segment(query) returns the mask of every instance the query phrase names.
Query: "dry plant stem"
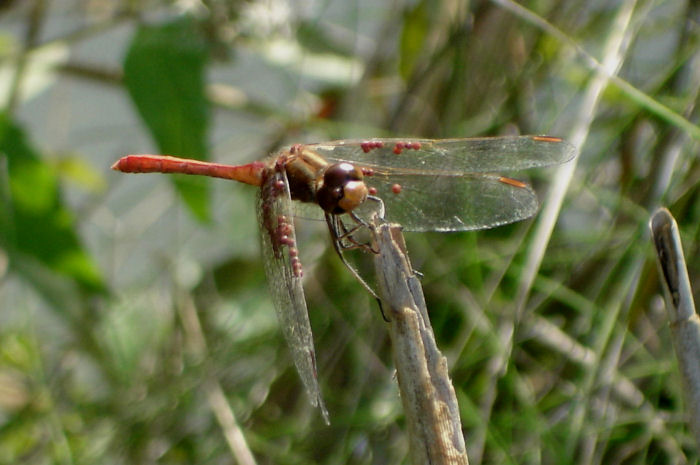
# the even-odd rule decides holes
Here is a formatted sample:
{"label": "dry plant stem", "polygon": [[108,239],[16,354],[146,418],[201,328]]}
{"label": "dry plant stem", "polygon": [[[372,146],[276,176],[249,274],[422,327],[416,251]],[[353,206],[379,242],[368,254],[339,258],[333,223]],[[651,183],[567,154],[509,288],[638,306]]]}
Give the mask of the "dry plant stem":
{"label": "dry plant stem", "polygon": [[448,375],[447,361],[437,348],[420,284],[410,265],[400,227],[396,225],[373,224],[373,247],[380,252],[375,255],[375,268],[385,315],[390,320],[389,327],[399,387],[408,427],[411,458],[413,464],[469,464],[467,456],[455,392]]}
{"label": "dry plant stem", "polygon": [[700,448],[700,319],[696,312],[680,238],[676,222],[668,210],[660,207],[651,217],[650,227],[657,254],[657,261],[661,283],[663,288],[670,321],[674,347],[680,368],[688,418],[698,446]]}
{"label": "dry plant stem", "polygon": [[[228,403],[221,385],[211,369],[207,368],[207,373],[203,384],[209,405],[219,424],[236,463],[243,465],[253,465],[257,463],[248,445],[232,409]],[[207,345],[194,302],[187,293],[183,292],[179,295],[178,313],[184,329],[186,349],[205,364],[207,359]]]}

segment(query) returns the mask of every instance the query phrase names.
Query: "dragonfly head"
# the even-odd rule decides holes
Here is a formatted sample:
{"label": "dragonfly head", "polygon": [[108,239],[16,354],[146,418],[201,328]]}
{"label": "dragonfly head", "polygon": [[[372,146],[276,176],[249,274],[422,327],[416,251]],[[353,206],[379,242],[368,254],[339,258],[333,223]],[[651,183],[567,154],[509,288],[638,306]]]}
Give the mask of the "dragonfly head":
{"label": "dragonfly head", "polygon": [[363,175],[360,169],[349,163],[344,163],[331,164],[324,172],[323,181],[316,194],[318,203],[326,212],[334,214],[340,214],[350,212],[360,205],[366,200],[368,193],[368,189],[363,180]]}

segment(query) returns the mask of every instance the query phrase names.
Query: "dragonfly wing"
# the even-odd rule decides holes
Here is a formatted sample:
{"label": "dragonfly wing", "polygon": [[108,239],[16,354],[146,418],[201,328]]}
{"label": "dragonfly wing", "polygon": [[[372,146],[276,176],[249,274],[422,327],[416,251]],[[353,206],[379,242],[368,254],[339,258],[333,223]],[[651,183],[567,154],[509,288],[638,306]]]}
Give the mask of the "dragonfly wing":
{"label": "dragonfly wing", "polygon": [[307,220],[325,221],[324,211],[322,209],[317,203],[306,203],[298,201],[293,201],[292,206],[295,217]]}
{"label": "dragonfly wing", "polygon": [[534,215],[538,207],[537,197],[530,187],[518,181],[495,175],[482,174],[448,175],[442,174],[420,175],[391,173],[389,176],[377,171],[373,176],[365,178],[367,185],[377,190],[377,195],[384,203],[386,211],[385,218],[389,221],[399,223],[408,231],[464,231],[490,228],[524,219]]}
{"label": "dragonfly wing", "polygon": [[329,423],[328,414],[323,401],[317,379],[316,360],[312,333],[302,283],[302,272],[297,250],[294,229],[292,203],[285,171],[271,168],[264,177],[257,206],[264,266],[273,302],[283,334],[292,352],[295,365],[313,405],[319,407],[326,422]]}
{"label": "dragonfly wing", "polygon": [[376,139],[335,141],[310,145],[306,146],[331,162],[348,161],[365,167],[376,168],[394,168],[400,170],[408,170],[433,171],[459,173],[482,173],[520,170],[557,164],[571,160],[575,154],[574,147],[559,138],[547,136],[509,136],[507,137],[495,137],[433,140],[429,139]]}

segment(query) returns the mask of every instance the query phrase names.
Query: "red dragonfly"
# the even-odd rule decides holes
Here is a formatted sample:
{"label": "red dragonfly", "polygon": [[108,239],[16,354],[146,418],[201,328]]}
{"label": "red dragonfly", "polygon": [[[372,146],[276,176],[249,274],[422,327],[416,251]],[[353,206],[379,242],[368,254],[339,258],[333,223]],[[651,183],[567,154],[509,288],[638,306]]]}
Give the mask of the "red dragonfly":
{"label": "red dragonfly", "polygon": [[[341,251],[350,248],[370,248],[354,239],[355,230],[367,225],[370,212],[375,212],[389,221],[401,224],[406,231],[462,231],[490,228],[534,216],[538,206],[536,195],[526,183],[492,173],[507,170],[520,170],[562,163],[574,158],[574,148],[559,138],[548,136],[508,137],[433,140],[423,139],[387,139],[345,140],[305,145],[293,145],[266,160],[235,166],[157,155],[129,155],[120,159],[111,168],[128,173],[183,173],[230,179],[261,187],[257,208],[265,269],[275,308],[286,339],[292,350],[295,364],[313,405],[318,406],[328,423],[328,415],[318,386],[314,346],[302,284],[302,269],[295,238],[293,199],[308,204],[325,217],[336,251],[346,264]],[[351,266],[347,267],[376,298],[374,293]]]}

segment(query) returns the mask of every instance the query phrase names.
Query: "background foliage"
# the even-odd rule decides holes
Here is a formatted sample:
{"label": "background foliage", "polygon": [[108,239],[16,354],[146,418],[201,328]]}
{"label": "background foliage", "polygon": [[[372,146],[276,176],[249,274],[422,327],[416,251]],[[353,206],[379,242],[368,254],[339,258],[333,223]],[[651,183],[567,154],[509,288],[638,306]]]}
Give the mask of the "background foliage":
{"label": "background foliage", "polygon": [[[404,463],[407,445],[386,330],[374,303],[334,257],[323,225],[303,221],[297,224],[322,388],[333,422],[328,428],[307,402],[276,323],[259,258],[253,188],[217,181],[118,175],[108,167],[123,154],[158,152],[238,163],[261,158],[287,143],[376,136],[460,137],[521,133],[568,136],[579,120],[583,94],[595,74],[592,58],[602,59],[619,10],[633,8],[622,67],[596,106],[561,215],[514,334],[514,348],[504,368],[494,363],[503,353],[503,323],[511,321],[533,221],[482,232],[408,236],[413,265],[420,270],[438,343],[449,360],[471,463],[695,463],[698,451],[684,423],[680,386],[646,226],[651,210],[666,204],[679,221],[695,289],[700,288],[700,221],[697,104],[700,83],[699,4],[692,1],[589,2],[580,0],[509,2],[505,1],[223,0],[134,2],[39,0],[2,2],[0,9],[0,319],[0,463],[228,463],[241,458],[228,441],[234,429],[221,418],[230,409],[258,463]],[[533,181],[542,197],[558,175],[553,169]]]}

